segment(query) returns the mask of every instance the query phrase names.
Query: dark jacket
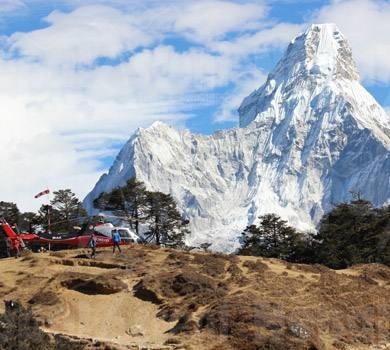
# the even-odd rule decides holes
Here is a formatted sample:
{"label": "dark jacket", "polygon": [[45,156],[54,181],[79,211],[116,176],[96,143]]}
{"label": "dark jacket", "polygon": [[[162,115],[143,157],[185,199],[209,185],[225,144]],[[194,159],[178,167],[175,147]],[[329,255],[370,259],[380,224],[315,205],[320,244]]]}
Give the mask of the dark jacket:
{"label": "dark jacket", "polygon": [[91,236],[91,237],[88,243],[88,247],[93,248],[97,247],[96,246],[97,240],[95,236]]}

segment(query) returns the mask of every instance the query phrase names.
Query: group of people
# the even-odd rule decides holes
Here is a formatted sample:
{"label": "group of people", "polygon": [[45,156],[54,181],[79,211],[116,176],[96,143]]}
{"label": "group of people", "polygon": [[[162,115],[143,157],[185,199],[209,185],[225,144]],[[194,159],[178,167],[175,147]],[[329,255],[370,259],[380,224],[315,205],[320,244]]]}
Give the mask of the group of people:
{"label": "group of people", "polygon": [[[6,236],[5,239],[6,257],[13,257],[17,258],[21,256],[21,252],[25,246],[23,240],[19,238],[12,238]],[[113,254],[117,250],[121,254],[121,249],[120,244],[122,240],[120,235],[118,231],[114,230],[112,233],[111,238],[113,245]],[[97,238],[95,233],[91,233],[88,246],[91,250],[91,257],[92,259],[96,258]]]}
{"label": "group of people", "polygon": [[[113,244],[113,253],[114,255],[116,248],[121,254],[120,242],[121,244],[121,237],[118,231],[114,230],[112,233],[111,237]],[[97,238],[95,234],[93,233],[92,233],[89,240],[88,245],[89,248],[91,248],[91,259],[95,259],[96,257]]]}

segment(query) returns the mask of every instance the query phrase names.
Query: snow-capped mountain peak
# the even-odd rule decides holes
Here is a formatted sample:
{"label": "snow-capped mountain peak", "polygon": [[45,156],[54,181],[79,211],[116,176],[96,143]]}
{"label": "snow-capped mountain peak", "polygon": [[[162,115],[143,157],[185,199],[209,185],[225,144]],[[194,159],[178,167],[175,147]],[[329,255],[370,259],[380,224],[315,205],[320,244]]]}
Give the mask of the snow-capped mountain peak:
{"label": "snow-capped mountain peak", "polygon": [[314,24],[290,43],[284,55],[261,87],[245,98],[239,109],[240,128],[221,131],[209,136],[193,134],[187,130],[177,130],[158,121],[146,129],[140,128],[122,149],[109,172],[101,178],[84,202],[89,211],[93,212],[92,201],[103,191],[109,191],[133,176],[144,182],[149,189],[172,193],[184,215],[190,220],[192,235],[186,239],[189,244],[212,242],[215,249],[230,251],[237,247],[239,234],[247,225],[256,222],[259,215],[274,212],[301,230],[313,230],[324,213],[335,203],[350,199],[350,190],[361,192],[363,196],[378,206],[390,201],[390,118],[370,94],[361,86],[349,44],[334,24]]}
{"label": "snow-capped mountain peak", "polygon": [[[245,127],[255,120],[262,123],[265,119],[279,122],[285,116],[286,108],[293,112],[290,123],[308,122],[308,117],[314,120],[323,115],[324,109],[339,108],[328,115],[321,123],[324,128],[324,122],[337,123],[337,119],[352,116],[355,122],[362,128],[369,128],[390,150],[390,140],[389,136],[390,126],[389,117],[370,94],[359,84],[359,77],[350,46],[335,24],[329,23],[327,24],[314,24],[290,43],[284,55],[269,75],[264,85],[247,97],[239,108],[240,120],[240,127]],[[344,113],[340,112],[344,107]],[[354,110],[352,114],[347,112]]]}
{"label": "snow-capped mountain peak", "polygon": [[348,43],[335,24],[331,23],[325,24],[313,24],[307,30],[292,41],[288,47],[284,56],[275,69],[270,75],[283,80],[302,79],[302,76],[320,79],[339,79],[341,78],[355,80],[359,79],[356,65],[352,57],[352,52]]}

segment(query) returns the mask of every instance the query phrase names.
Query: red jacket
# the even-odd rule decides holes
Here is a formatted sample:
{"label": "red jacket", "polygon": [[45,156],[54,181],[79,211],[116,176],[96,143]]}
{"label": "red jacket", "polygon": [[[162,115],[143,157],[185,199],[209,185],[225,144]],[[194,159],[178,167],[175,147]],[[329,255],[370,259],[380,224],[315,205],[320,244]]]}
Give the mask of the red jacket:
{"label": "red jacket", "polygon": [[17,239],[14,239],[13,244],[14,244],[14,248],[16,249],[20,249],[20,243],[19,238],[15,238]]}

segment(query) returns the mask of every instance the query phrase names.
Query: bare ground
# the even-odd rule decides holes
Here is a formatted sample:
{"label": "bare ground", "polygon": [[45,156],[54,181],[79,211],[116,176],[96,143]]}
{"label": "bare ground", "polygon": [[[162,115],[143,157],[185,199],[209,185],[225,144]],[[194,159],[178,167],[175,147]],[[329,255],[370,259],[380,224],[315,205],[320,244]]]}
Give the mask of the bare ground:
{"label": "bare ground", "polygon": [[[319,265],[303,265],[291,264],[278,260],[204,253],[191,253],[134,245],[125,248],[121,255],[113,255],[109,249],[99,250],[96,260],[89,260],[86,249],[48,253],[31,254],[20,259],[0,259],[0,297],[5,300],[19,300],[25,305],[31,307],[41,326],[48,333],[66,335],[74,339],[88,339],[84,348],[97,348],[103,344],[108,349],[240,349],[245,350],[284,349],[390,349],[390,268],[378,264],[358,265],[346,270],[335,271]],[[0,313],[4,310],[0,304]]]}

